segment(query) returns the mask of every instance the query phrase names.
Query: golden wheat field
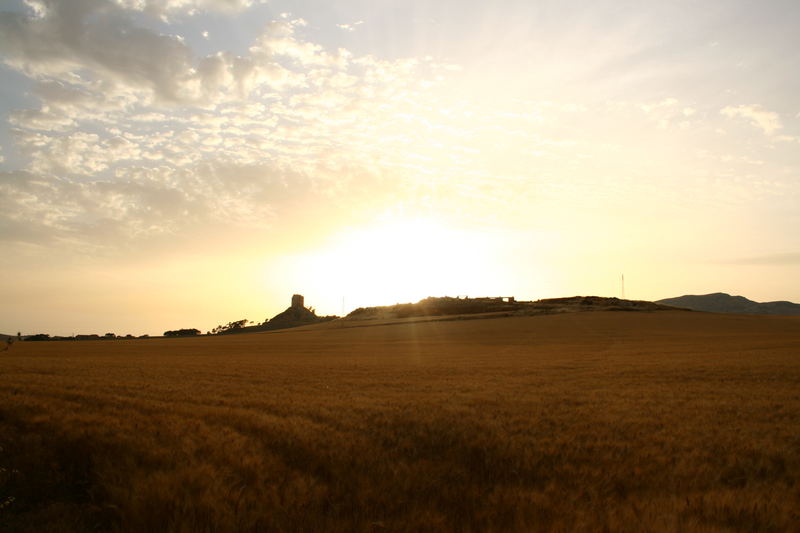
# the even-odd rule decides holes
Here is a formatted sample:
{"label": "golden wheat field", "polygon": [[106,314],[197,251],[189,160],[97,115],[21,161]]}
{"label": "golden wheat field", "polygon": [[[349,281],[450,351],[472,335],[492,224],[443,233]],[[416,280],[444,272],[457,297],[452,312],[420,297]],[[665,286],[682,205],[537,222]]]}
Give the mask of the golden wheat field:
{"label": "golden wheat field", "polygon": [[800,531],[800,319],[677,312],[587,313],[473,320],[415,321],[383,325],[336,322],[314,327],[264,333],[183,339],[18,343],[0,356],[0,531],[159,531],[182,532],[319,531]]}

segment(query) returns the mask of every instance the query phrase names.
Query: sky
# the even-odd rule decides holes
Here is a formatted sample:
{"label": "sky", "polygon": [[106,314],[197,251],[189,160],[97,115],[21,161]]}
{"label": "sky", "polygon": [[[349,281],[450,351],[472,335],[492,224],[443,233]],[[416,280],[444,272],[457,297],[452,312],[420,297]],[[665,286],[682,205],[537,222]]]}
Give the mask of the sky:
{"label": "sky", "polygon": [[800,3],[793,0],[626,1],[320,0],[4,0],[0,5],[0,211],[1,332],[156,334],[175,328],[209,329],[244,317],[259,323],[285,309],[296,292],[320,314],[342,314],[360,306],[415,301],[426,296],[513,296],[530,299],[576,295],[622,296],[621,275],[626,297],[647,300],[720,291],[760,300],[800,300],[800,28]]}

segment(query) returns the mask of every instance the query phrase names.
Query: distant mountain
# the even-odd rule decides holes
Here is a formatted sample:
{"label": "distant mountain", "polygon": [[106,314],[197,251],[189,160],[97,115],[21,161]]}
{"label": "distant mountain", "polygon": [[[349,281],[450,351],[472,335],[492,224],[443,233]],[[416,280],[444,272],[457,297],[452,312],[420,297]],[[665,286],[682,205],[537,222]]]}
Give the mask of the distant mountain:
{"label": "distant mountain", "polygon": [[761,303],[753,301],[741,296],[734,296],[724,293],[714,293],[705,295],[686,295],[674,298],[662,299],[655,303],[706,312],[768,315],[783,315],[800,316],[800,304],[784,301],[778,301]]}

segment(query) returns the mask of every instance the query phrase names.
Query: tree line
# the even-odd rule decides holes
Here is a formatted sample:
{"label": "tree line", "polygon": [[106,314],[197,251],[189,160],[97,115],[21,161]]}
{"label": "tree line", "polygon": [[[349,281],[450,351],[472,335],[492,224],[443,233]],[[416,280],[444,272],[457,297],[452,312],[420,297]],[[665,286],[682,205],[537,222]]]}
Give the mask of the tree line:
{"label": "tree line", "polygon": [[[18,333],[18,340],[33,341],[44,341],[77,340],[81,341],[90,340],[139,339],[150,338],[147,334],[137,337],[130,334],[124,335],[117,335],[114,333],[110,332],[103,335],[93,334],[86,334],[67,336],[52,336],[46,333],[40,333],[24,336]],[[256,324],[248,319],[240,319],[242,320],[231,321],[224,325],[219,325],[207,332],[206,335],[215,335],[235,332],[249,325]],[[163,337],[185,337],[202,335],[201,329],[193,328],[180,328],[182,329],[168,330],[163,333]]]}

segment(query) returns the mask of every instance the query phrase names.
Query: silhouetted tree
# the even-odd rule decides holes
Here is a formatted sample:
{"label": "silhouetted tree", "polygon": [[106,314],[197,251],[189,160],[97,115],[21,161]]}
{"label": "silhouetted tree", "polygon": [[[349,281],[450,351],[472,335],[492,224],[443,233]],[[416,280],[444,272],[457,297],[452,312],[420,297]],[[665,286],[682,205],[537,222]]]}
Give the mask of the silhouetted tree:
{"label": "silhouetted tree", "polygon": [[211,334],[217,334],[231,332],[240,329],[246,325],[249,321],[246,319],[230,322],[224,326],[219,325],[211,330]]}
{"label": "silhouetted tree", "polygon": [[184,328],[184,329],[164,331],[164,336],[166,337],[191,336],[195,336],[201,334],[200,330],[193,328]]}

